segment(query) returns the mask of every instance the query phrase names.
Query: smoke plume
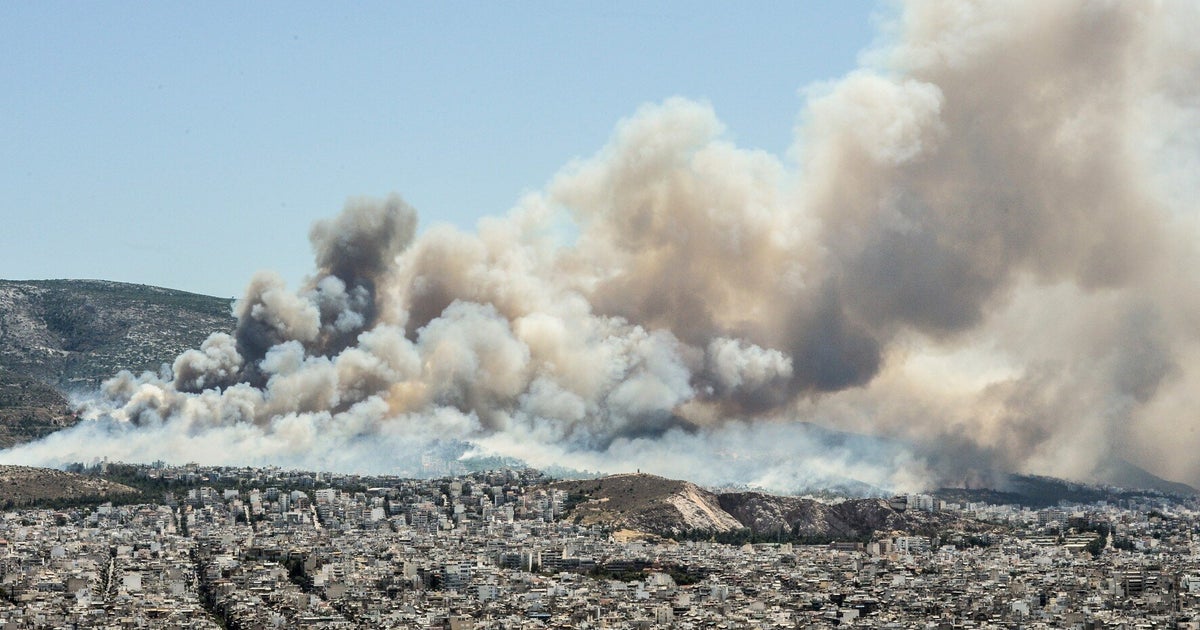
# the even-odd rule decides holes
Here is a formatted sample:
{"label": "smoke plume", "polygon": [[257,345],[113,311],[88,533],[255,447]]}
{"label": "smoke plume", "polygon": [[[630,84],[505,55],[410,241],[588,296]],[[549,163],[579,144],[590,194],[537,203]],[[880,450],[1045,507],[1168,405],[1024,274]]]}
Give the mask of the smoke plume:
{"label": "smoke plume", "polygon": [[[467,441],[475,454],[514,456],[534,464],[605,470],[637,468],[713,483],[748,483],[787,491],[842,478],[889,488],[910,488],[1015,471],[1083,478],[1112,458],[1125,458],[1179,479],[1199,481],[1200,302],[1196,212],[1200,97],[1200,10],[1192,3],[928,1],[908,2],[860,69],[841,79],[809,88],[789,158],[734,146],[710,106],[677,98],[646,106],[618,124],[610,142],[592,157],[570,164],[503,217],[483,220],[473,234],[435,225],[416,237],[416,213],[399,198],[351,201],[340,215],[311,229],[316,273],[295,291],[271,272],[256,275],[236,307],[237,328],[181,355],[164,375],[120,373],[83,407],[89,420],[74,429],[4,453],[6,461],[57,462],[98,457],[261,463],[361,470],[399,470],[436,443]],[[825,428],[878,438],[840,437]]]}

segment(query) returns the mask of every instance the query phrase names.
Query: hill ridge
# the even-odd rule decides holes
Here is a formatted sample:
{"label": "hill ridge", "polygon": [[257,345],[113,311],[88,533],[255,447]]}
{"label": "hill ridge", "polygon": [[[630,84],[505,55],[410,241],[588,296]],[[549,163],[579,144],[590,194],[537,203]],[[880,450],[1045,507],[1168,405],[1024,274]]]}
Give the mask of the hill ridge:
{"label": "hill ridge", "polygon": [[744,531],[757,535],[769,535],[788,540],[818,541],[838,539],[862,540],[878,531],[905,531],[915,533],[931,533],[949,526],[972,526],[951,514],[895,510],[887,501],[878,498],[850,499],[837,503],[825,503],[810,498],[777,495],[756,491],[715,493],[689,481],[671,479],[643,473],[622,473],[596,479],[553,482],[549,487],[567,492],[568,498],[564,518],[582,525],[595,525],[671,538],[722,537]]}

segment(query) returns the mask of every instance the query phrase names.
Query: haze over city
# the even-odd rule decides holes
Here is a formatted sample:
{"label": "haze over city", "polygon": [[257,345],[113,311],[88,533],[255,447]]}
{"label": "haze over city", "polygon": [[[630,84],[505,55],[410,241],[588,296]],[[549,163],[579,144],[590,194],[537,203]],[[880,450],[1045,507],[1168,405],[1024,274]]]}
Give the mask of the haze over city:
{"label": "haze over city", "polygon": [[[328,217],[272,210],[254,218],[207,214],[152,182],[162,215],[183,215],[196,241],[214,240],[213,270],[178,288],[223,292],[230,279],[221,253],[237,249],[261,268],[238,295],[235,331],[215,334],[159,373],[117,374],[97,392],[79,394],[83,423],[0,454],[5,463],[53,465],[99,458],[287,466],[388,473],[396,457],[448,442],[468,443],[468,454],[610,472],[635,469],[711,484],[744,484],[784,492],[850,480],[893,491],[976,483],[1010,471],[1088,480],[1114,461],[1127,460],[1165,477],[1200,484],[1197,402],[1200,380],[1196,175],[1200,8],[1188,3],[912,2],[860,12],[848,53],[770,93],[737,82],[788,73],[788,59],[762,58],[772,70],[731,68],[725,78],[745,101],[794,110],[775,138],[729,124],[718,97],[702,93],[649,94],[605,123],[612,131],[589,146],[562,147],[551,132],[525,127],[511,143],[556,146],[563,161],[504,189],[491,172],[510,173],[501,150],[486,158],[463,154],[457,171],[413,196],[404,187],[408,174],[328,175],[349,201],[320,210]],[[439,210],[428,225],[418,197],[435,198],[441,192],[464,203],[501,203],[480,219]],[[158,247],[153,215],[115,220],[123,245]],[[289,260],[269,260],[276,247],[305,252],[299,228],[307,229],[313,262],[301,278]],[[19,267],[24,275],[57,275],[61,268],[29,252]],[[147,267],[206,267],[204,256],[185,261],[161,250]],[[571,122],[573,110],[529,98],[528,109]],[[102,224],[117,216],[101,207],[64,215]],[[126,267],[116,279],[170,284]],[[37,206],[32,187],[10,202]],[[87,181],[63,186],[77,200]],[[420,163],[420,147],[395,149]],[[617,13],[620,25],[642,19]]]}

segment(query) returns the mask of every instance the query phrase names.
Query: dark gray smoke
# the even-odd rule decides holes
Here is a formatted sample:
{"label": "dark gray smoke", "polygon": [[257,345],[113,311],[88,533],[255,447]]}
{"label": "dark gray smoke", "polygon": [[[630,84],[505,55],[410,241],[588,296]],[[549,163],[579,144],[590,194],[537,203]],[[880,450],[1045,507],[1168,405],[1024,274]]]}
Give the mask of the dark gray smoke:
{"label": "dark gray smoke", "polygon": [[[415,213],[399,199],[350,202],[340,216],[312,228],[317,274],[296,292],[269,272],[256,276],[237,307],[238,328],[178,357],[169,377],[119,375],[88,409],[108,421],[80,428],[92,441],[71,447],[70,435],[8,453],[9,459],[46,459],[47,444],[73,454],[137,443],[137,458],[187,458],[194,448],[214,459],[388,468],[370,456],[439,437],[468,440],[487,452],[590,468],[640,468],[713,481],[738,481],[790,489],[818,480],[849,476],[890,488],[984,478],[999,469],[1083,477],[1112,457],[1130,458],[1171,476],[1199,480],[1195,410],[1200,383],[1195,196],[1200,53],[1192,37],[1200,18],[1193,4],[1080,2],[909,2],[863,68],[835,82],[809,88],[792,162],[730,144],[710,107],[678,98],[644,108],[618,125],[612,141],[593,158],[570,165],[503,218],[484,220],[473,235],[438,225],[414,239]],[[800,420],[900,441],[830,449]],[[571,223],[570,237],[552,226]]]}

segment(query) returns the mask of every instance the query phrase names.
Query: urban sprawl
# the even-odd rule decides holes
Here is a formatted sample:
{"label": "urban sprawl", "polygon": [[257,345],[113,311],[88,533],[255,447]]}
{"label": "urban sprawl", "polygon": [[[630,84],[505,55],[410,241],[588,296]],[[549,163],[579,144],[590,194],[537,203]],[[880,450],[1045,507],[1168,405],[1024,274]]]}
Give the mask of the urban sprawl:
{"label": "urban sprawl", "polygon": [[980,534],[920,536],[878,531],[870,540],[832,541],[826,544],[685,542],[634,536],[576,523],[567,512],[572,498],[534,470],[505,470],[429,480],[337,475],[276,469],[103,465],[147,488],[163,488],[158,503],[79,505],[0,512],[0,628],[422,628],[471,629],[530,628],[1200,628],[1200,505],[1164,497],[1113,504],[1062,505],[1038,510],[1009,505],[947,504],[920,494],[892,501],[906,509],[949,510],[995,525]]}

